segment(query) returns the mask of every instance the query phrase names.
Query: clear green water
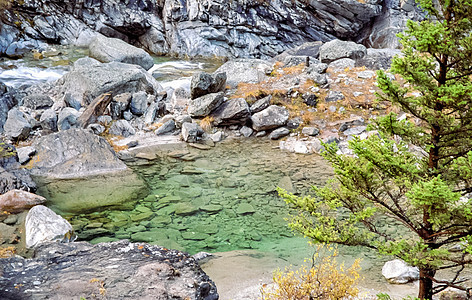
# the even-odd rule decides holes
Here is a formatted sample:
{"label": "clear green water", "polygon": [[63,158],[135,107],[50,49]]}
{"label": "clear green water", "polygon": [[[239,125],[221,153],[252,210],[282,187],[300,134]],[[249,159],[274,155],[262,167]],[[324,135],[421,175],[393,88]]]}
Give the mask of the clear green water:
{"label": "clear green water", "polygon": [[[308,193],[312,184],[322,184],[331,174],[330,169],[320,157],[315,155],[298,155],[275,149],[277,142],[253,139],[221,143],[209,150],[200,150],[188,147],[182,154],[187,153],[178,159],[176,153],[158,153],[158,158],[150,164],[132,166],[133,170],[143,178],[149,189],[149,194],[138,202],[134,209],[126,211],[110,210],[74,216],[69,218],[81,239],[89,240],[93,243],[122,239],[148,242],[193,253],[204,251],[218,252],[240,249],[258,249],[267,248],[272,241],[276,242],[293,236],[287,227],[288,207],[277,195],[275,189],[280,186],[299,193]],[[88,193],[93,197],[93,192]]]}

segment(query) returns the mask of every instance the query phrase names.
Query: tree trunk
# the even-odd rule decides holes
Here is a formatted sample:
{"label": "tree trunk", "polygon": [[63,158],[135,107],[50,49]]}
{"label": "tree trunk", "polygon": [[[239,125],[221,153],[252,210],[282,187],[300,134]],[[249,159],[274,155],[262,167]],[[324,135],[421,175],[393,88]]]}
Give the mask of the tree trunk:
{"label": "tree trunk", "polygon": [[420,283],[419,287],[418,298],[423,299],[427,299],[431,300],[433,295],[433,282],[431,278],[433,278],[435,274],[435,270],[425,269],[420,269]]}

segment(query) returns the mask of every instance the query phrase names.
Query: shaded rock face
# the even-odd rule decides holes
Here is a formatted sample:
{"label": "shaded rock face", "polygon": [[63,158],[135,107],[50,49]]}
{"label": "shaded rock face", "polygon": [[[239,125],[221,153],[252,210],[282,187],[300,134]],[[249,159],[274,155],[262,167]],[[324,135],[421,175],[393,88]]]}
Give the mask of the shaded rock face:
{"label": "shaded rock face", "polygon": [[[69,44],[88,46],[99,33],[108,37],[118,38],[158,55],[169,54],[173,55],[269,58],[305,42],[316,41],[328,41],[336,38],[357,40],[368,39],[375,26],[370,27],[375,17],[382,14],[383,1],[375,0],[362,1],[340,0],[274,0],[268,1],[252,0],[238,1],[216,0],[152,0],[130,1],[27,0],[14,3],[12,10],[6,13],[7,22],[0,33],[0,53],[14,56],[32,48],[41,48],[43,42]],[[393,18],[402,19],[409,13],[399,7],[398,14],[389,14]],[[390,35],[390,32],[376,30],[374,39],[379,40],[382,33]],[[14,26],[15,22],[21,25],[21,29]]]}
{"label": "shaded rock face", "polygon": [[16,150],[14,146],[0,141],[0,194],[4,194],[9,191],[16,189],[32,192],[36,191],[36,184],[32,179],[27,169],[21,168]]}
{"label": "shaded rock face", "polygon": [[[46,244],[37,248],[33,259],[26,259],[19,257],[0,259],[0,299],[78,299],[82,297],[86,299],[95,299],[97,295],[106,294],[106,299],[153,299],[157,300],[176,299],[207,300],[218,300],[218,295],[215,285],[207,275],[201,270],[196,261],[187,254],[176,250],[170,250],[157,246],[120,241],[116,242],[93,245],[83,242],[63,244],[59,243]],[[14,287],[22,282],[21,289]]]}

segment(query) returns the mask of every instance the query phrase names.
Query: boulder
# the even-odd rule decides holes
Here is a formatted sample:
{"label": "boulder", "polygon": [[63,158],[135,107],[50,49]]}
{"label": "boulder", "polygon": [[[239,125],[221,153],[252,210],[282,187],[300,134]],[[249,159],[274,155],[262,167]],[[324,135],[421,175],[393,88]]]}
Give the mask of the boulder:
{"label": "boulder", "polygon": [[82,128],[86,128],[89,124],[97,122],[98,117],[102,115],[105,111],[109,105],[112,100],[112,96],[109,92],[101,95],[93,100],[90,104],[80,116],[77,120],[77,122]]}
{"label": "boulder", "polygon": [[202,96],[198,98],[191,100],[187,110],[188,114],[192,117],[204,117],[208,115],[215,109],[222,104],[224,99],[224,95],[223,91],[218,93],[214,93]]}
{"label": "boulder", "polygon": [[119,136],[128,137],[132,135],[136,134],[136,132],[134,128],[130,125],[128,121],[124,120],[118,120],[114,122],[113,122],[109,129],[109,134]]}
{"label": "boulder", "polygon": [[111,116],[114,120],[122,118],[123,112],[125,112],[128,108],[130,104],[132,98],[132,94],[128,93],[124,93],[113,97],[113,98],[110,104],[110,114]]}
{"label": "boulder", "polygon": [[323,42],[319,41],[315,41],[317,42],[308,42],[294,48],[285,51],[281,54],[273,58],[276,60],[279,61],[284,61],[288,56],[311,57],[317,59],[319,56],[320,48],[323,44]]}
{"label": "boulder", "polygon": [[149,70],[154,65],[153,58],[144,50],[131,45],[122,40],[115,38],[110,38],[100,35],[98,35],[91,43],[89,46],[90,56],[103,63],[114,62],[122,62],[122,63],[138,65],[142,67],[146,70]]}
{"label": "boulder", "polygon": [[219,126],[228,126],[238,124],[245,124],[251,115],[250,109],[248,104],[245,99],[241,98],[236,99],[230,99],[224,102],[216,109],[215,109],[211,115],[214,119],[214,123]]}
{"label": "boulder", "polygon": [[30,209],[26,217],[25,226],[26,247],[31,248],[35,247],[42,243],[53,241],[62,242],[67,242],[75,240],[75,234],[73,233],[73,229],[70,223],[50,209],[42,205],[37,205]]}
{"label": "boulder", "polygon": [[37,150],[35,157],[26,165],[30,168],[33,175],[38,176],[57,178],[74,178],[121,171],[128,170],[125,164],[117,158],[113,150],[105,140],[84,129],[71,129],[66,131],[62,131],[39,138],[32,146]]}
{"label": "boulder", "polygon": [[235,59],[227,62],[217,69],[214,73],[219,73],[223,72],[226,73],[227,77],[226,83],[232,88],[236,88],[239,83],[257,83],[262,81],[268,78],[267,75],[271,73],[273,68],[271,63],[267,61],[258,59]]}
{"label": "boulder", "polygon": [[358,67],[366,67],[367,69],[376,70],[382,69],[387,70],[390,68],[393,57],[397,55],[399,56],[402,55],[401,51],[396,49],[380,49],[368,48],[365,56],[355,61],[355,65]]}
{"label": "boulder", "polygon": [[133,94],[130,103],[130,111],[135,115],[139,116],[143,115],[146,111],[148,107],[148,97],[147,93],[143,91],[140,91]]}
{"label": "boulder", "polygon": [[54,102],[48,95],[40,94],[34,94],[30,95],[27,95],[27,96],[23,98],[23,106],[34,110],[41,109],[47,109],[53,106]]}
{"label": "boulder", "polygon": [[[157,300],[174,299],[217,300],[218,296],[215,284],[202,270],[196,261],[189,254],[175,250],[171,250],[158,246],[141,243],[134,243],[124,240],[117,242],[100,243],[95,245],[85,242],[61,243],[53,243],[43,244],[34,249],[35,253],[33,259],[27,259],[17,256],[0,260],[2,268],[2,275],[0,279],[0,299],[7,299],[92,299],[96,298],[119,299],[127,298],[138,299],[153,299]],[[21,285],[21,289],[14,288]],[[101,295],[106,292],[106,296]]]}
{"label": "boulder", "polygon": [[222,72],[211,74],[204,72],[200,72],[193,75],[191,80],[190,91],[191,99],[195,99],[202,96],[212,93],[216,93],[224,91],[226,83],[227,78],[226,73]]}
{"label": "boulder", "polygon": [[8,117],[4,125],[4,134],[9,137],[15,140],[23,140],[27,138],[29,134],[32,129],[32,127],[29,122],[28,122],[24,113],[13,107],[8,113]]}
{"label": "boulder", "polygon": [[95,98],[105,93],[111,93],[112,95],[117,95],[125,93],[135,93],[140,91],[144,91],[148,94],[155,94],[162,89],[158,82],[147,72],[139,66],[116,62],[105,63],[103,64],[91,58],[81,58],[75,62],[74,66],[70,72],[66,74],[56,82],[56,88],[59,89],[59,93],[64,95],[68,93],[75,99],[79,100],[85,107]]}
{"label": "boulder", "polygon": [[242,126],[240,130],[239,131],[243,136],[247,138],[251,136],[253,134],[254,130],[251,128],[246,126]]}
{"label": "boulder", "polygon": [[310,136],[317,136],[320,132],[320,131],[317,127],[313,127],[307,126],[309,127],[304,127],[302,130],[302,134]]}
{"label": "boulder", "polygon": [[285,127],[281,127],[281,128],[276,129],[269,134],[269,138],[273,140],[276,140],[281,138],[290,134],[290,130],[289,129]]}
{"label": "boulder", "polygon": [[27,171],[23,169],[6,170],[0,166],[0,195],[12,190],[19,189],[27,191],[32,191],[30,192],[36,191],[36,186],[34,182]]}
{"label": "boulder", "polygon": [[408,266],[405,262],[399,259],[394,259],[396,260],[389,261],[385,263],[382,269],[382,275],[386,278],[389,283],[398,284],[402,284],[417,280],[419,279],[419,268],[415,267]]}
{"label": "boulder", "polygon": [[17,213],[22,211],[27,210],[36,205],[42,204],[46,202],[46,200],[44,197],[30,193],[26,191],[14,189],[0,195],[0,211],[6,211],[10,213]]}
{"label": "boulder", "polygon": [[190,143],[194,143],[201,139],[202,135],[203,135],[204,131],[197,123],[191,123],[187,122],[182,124],[182,137],[184,141]]}
{"label": "boulder", "polygon": [[282,126],[286,124],[289,118],[289,113],[287,109],[280,106],[272,105],[265,109],[260,112],[256,113],[251,117],[252,123],[252,128],[257,131],[262,131],[276,128]]}
{"label": "boulder", "polygon": [[41,114],[40,121],[40,125],[43,130],[51,131],[54,132],[58,130],[57,122],[58,120],[56,113],[53,109],[47,109]]}
{"label": "boulder", "polygon": [[176,125],[174,120],[172,119],[167,121],[158,128],[154,133],[157,135],[162,135],[164,134],[173,132],[176,128]]}
{"label": "boulder", "polygon": [[65,107],[60,112],[59,111],[57,124],[58,130],[69,130],[69,129],[77,127],[78,123],[78,119],[80,115],[78,111],[73,108],[69,107]]}
{"label": "boulder", "polygon": [[320,49],[320,58],[321,62],[325,63],[329,63],[342,58],[359,59],[365,56],[367,52],[367,50],[365,46],[348,41],[343,41],[335,39],[322,45]]}

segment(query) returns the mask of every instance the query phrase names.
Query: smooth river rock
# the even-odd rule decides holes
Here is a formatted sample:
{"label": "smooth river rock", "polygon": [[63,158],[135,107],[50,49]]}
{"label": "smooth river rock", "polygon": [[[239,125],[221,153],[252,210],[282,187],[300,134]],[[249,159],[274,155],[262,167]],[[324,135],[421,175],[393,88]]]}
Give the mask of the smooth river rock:
{"label": "smooth river rock", "polygon": [[41,205],[37,205],[31,208],[26,217],[25,227],[26,245],[27,248],[32,248],[42,243],[51,241],[64,242],[74,241],[75,237],[71,224],[63,218],[45,206]]}
{"label": "smooth river rock", "polygon": [[10,213],[17,213],[28,209],[36,205],[46,203],[46,198],[26,191],[13,189],[9,191],[4,194],[0,195],[0,211],[6,211]]}

